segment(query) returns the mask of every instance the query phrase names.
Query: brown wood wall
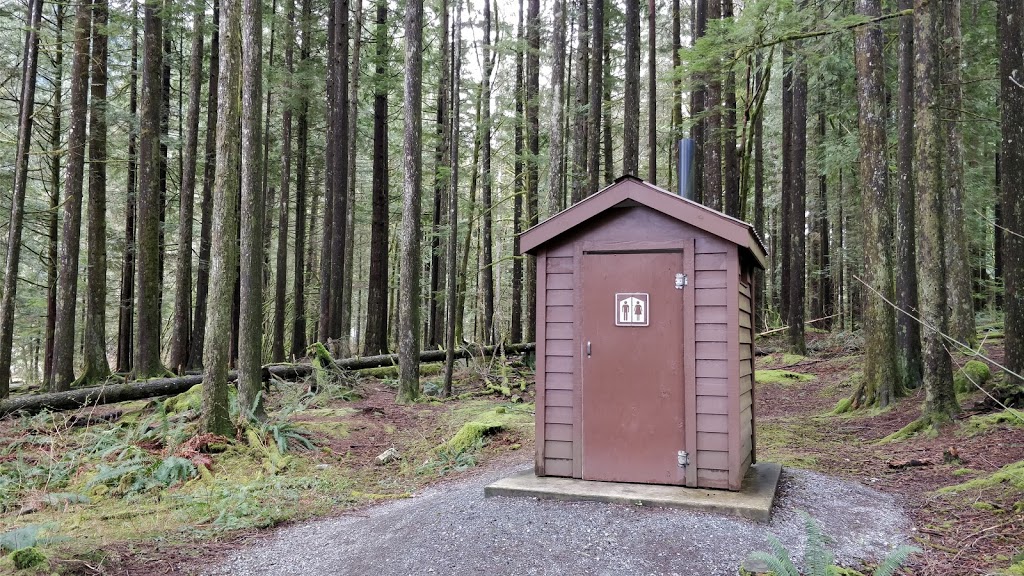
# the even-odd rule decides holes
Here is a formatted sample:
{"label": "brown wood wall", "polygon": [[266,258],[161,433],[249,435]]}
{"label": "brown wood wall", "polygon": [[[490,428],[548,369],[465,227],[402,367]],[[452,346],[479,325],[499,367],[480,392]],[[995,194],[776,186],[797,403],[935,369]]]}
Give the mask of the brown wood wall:
{"label": "brown wood wall", "polygon": [[753,447],[753,409],[754,355],[753,342],[754,338],[753,307],[751,285],[746,276],[742,274],[739,283],[739,317],[740,371],[739,391],[740,431],[741,449],[739,459],[741,463],[740,470],[741,477],[752,463],[754,454]]}
{"label": "brown wood wall", "polygon": [[[575,443],[582,436],[573,423],[580,421],[582,391],[579,387],[580,344],[577,340],[577,303],[582,301],[576,291],[577,249],[583,243],[616,245],[644,241],[671,240],[693,248],[693,277],[687,290],[694,303],[694,360],[683,364],[695,374],[695,411],[695,421],[684,424],[696,430],[696,447],[689,446],[696,464],[697,484],[702,487],[730,488],[730,476],[742,475],[751,460],[752,327],[749,283],[738,289],[738,251],[736,245],[647,208],[621,210],[595,219],[574,234],[538,252],[538,294],[538,316],[545,318],[539,327],[537,419],[538,433],[543,426],[543,440],[537,445],[537,472],[549,476],[581,477],[583,448]],[[742,449],[742,457],[730,459],[730,446]],[[740,413],[729,408],[736,402],[739,388]],[[738,362],[740,379],[747,384],[738,385],[735,377]],[[740,421],[739,435],[729,427]],[[736,316],[738,291],[740,314]],[[737,359],[736,338],[740,341]],[[742,471],[736,470],[742,461]]]}

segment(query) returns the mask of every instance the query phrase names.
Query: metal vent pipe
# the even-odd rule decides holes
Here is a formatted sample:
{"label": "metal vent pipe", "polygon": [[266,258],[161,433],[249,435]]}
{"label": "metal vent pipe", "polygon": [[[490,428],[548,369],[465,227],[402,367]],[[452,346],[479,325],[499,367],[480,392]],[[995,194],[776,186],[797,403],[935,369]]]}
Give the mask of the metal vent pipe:
{"label": "metal vent pipe", "polygon": [[694,177],[695,167],[694,163],[695,155],[695,140],[688,138],[679,139],[678,154],[679,195],[690,200],[694,200]]}

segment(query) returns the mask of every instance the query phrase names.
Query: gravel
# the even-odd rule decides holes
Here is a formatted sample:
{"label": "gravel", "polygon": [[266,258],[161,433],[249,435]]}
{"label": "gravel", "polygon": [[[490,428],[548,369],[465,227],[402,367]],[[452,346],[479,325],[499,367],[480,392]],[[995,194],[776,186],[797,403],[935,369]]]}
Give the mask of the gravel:
{"label": "gravel", "polygon": [[355,514],[308,522],[283,528],[263,540],[234,552],[208,575],[370,575],[375,576],[432,574],[685,575],[734,575],[750,551],[767,550],[766,535],[775,534],[797,559],[802,556],[805,535],[803,511],[812,516],[834,541],[833,550],[840,564],[855,565],[861,560],[880,559],[905,539],[910,523],[892,497],[857,484],[802,470],[785,469],[772,519],[768,525],[705,513],[585,502],[575,503],[512,498],[483,498],[483,486],[531,465],[523,462],[428,489],[410,499],[391,502]]}

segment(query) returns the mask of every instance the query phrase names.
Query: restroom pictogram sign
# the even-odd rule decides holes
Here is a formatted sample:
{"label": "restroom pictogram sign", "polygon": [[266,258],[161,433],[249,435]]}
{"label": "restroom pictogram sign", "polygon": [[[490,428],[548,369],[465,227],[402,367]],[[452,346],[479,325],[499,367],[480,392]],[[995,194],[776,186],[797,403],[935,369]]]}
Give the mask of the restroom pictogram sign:
{"label": "restroom pictogram sign", "polygon": [[645,293],[616,293],[615,298],[615,324],[618,326],[648,326],[650,313],[649,308],[649,294]]}

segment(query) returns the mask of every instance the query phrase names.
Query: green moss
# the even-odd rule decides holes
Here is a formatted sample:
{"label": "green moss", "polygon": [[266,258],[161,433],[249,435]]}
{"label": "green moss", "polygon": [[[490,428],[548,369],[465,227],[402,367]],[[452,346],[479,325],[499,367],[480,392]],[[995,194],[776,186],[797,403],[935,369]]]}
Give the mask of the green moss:
{"label": "green moss", "polygon": [[952,474],[953,476],[957,477],[970,475],[975,473],[978,471],[968,468],[961,468],[953,471]]}
{"label": "green moss", "polygon": [[1014,563],[1001,573],[1005,576],[1024,576],[1024,559]]}
{"label": "green moss", "polygon": [[790,366],[798,363],[804,360],[806,357],[802,355],[788,353],[784,353],[782,357],[781,363],[786,366]]}
{"label": "green moss", "polygon": [[973,502],[972,507],[976,510],[982,511],[999,512],[1005,512],[1002,509],[988,502],[983,501]]}
{"label": "green moss", "polygon": [[846,397],[839,400],[835,407],[831,412],[832,415],[838,415],[846,413],[850,411],[853,403],[852,398]]}
{"label": "green moss", "polygon": [[[398,366],[385,366],[382,367],[363,369],[356,371],[359,375],[381,379],[398,377]],[[420,376],[433,376],[441,373],[444,367],[443,363],[426,363],[420,365]]]}
{"label": "green moss", "polygon": [[984,386],[991,378],[991,372],[987,364],[976,360],[970,360],[954,375],[954,383],[957,393],[964,393],[971,392],[977,389],[977,386]]}
{"label": "green moss", "polygon": [[929,421],[920,417],[899,430],[879,440],[877,444],[883,444],[908,439],[916,434],[929,428]]}
{"label": "green moss", "polygon": [[967,436],[976,436],[990,429],[1004,425],[1011,427],[1024,427],[1024,413],[1012,409],[1008,409],[1003,411],[982,415],[973,416],[964,422],[960,429],[961,433]]}
{"label": "green moss", "polygon": [[10,555],[15,568],[20,570],[41,567],[47,563],[47,557],[35,547],[27,547],[15,551]]}
{"label": "green moss", "polygon": [[[197,384],[185,392],[169,398],[164,401],[164,405],[165,409],[168,414],[176,414],[188,411],[192,411],[199,412],[202,407],[202,396],[203,384]],[[237,402],[237,389],[233,386],[228,386],[229,403],[233,405]]]}
{"label": "green moss", "polygon": [[755,378],[758,383],[771,383],[785,385],[801,382],[810,381],[815,379],[814,375],[800,373],[777,369],[770,369],[766,370],[756,370]]}
{"label": "green moss", "polygon": [[493,421],[475,421],[464,424],[456,434],[442,446],[454,453],[461,453],[471,449],[476,442],[485,436],[497,432],[504,428],[503,423]]}
{"label": "green moss", "polygon": [[1008,465],[993,473],[956,485],[944,487],[938,490],[939,493],[952,494],[975,490],[979,490],[1007,485],[1017,490],[1024,490],[1024,460]]}

